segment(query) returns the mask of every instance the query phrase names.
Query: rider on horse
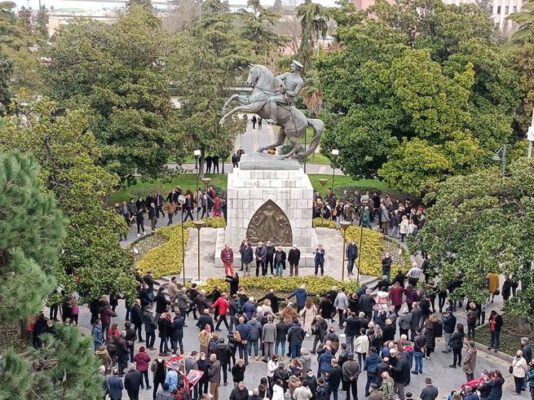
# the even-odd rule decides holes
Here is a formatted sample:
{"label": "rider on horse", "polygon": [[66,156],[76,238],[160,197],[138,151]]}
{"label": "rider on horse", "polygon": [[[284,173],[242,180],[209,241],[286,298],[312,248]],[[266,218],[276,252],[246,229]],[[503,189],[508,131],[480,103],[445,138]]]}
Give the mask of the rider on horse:
{"label": "rider on horse", "polygon": [[270,112],[272,123],[277,124],[277,109],[279,105],[290,107],[293,103],[294,99],[300,92],[304,84],[304,81],[301,76],[303,66],[300,62],[293,60],[290,66],[290,72],[285,73],[275,77],[282,83],[278,94],[269,98]]}

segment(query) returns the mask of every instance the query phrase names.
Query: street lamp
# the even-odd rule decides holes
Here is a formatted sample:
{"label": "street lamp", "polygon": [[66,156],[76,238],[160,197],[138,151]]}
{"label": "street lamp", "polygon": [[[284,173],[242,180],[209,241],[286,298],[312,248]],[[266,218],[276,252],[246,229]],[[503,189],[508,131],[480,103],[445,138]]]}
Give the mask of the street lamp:
{"label": "street lamp", "polygon": [[361,262],[361,258],[363,250],[362,248],[363,234],[363,226],[360,225],[360,236],[358,250],[358,256],[357,275],[356,282],[359,283],[360,270]]}
{"label": "street lamp", "polygon": [[493,155],[492,160],[497,162],[499,161],[501,162],[502,174],[502,178],[504,184],[504,182],[506,171],[506,161],[507,145],[505,144]]}
{"label": "street lamp", "polygon": [[[211,178],[207,177],[205,177],[201,179],[205,186],[205,192],[206,210],[208,218],[209,216],[209,210],[207,209],[208,205],[207,203],[208,201],[208,196],[207,191],[208,193],[208,187],[211,181]],[[197,192],[198,200],[200,200],[199,192],[198,194]],[[198,217],[198,212],[197,215]]]}
{"label": "street lamp", "polygon": [[[334,186],[335,170],[335,164],[336,163],[332,162],[332,193],[335,197],[334,189],[336,187]],[[339,154],[339,150],[337,149],[333,149],[331,150],[331,154],[333,157],[337,157]]]}
{"label": "street lamp", "polygon": [[200,280],[200,234],[201,228],[205,226],[205,222],[202,220],[196,220],[198,221],[193,221],[194,224],[197,229],[197,254],[197,278],[199,282]]}
{"label": "street lamp", "polygon": [[198,196],[198,192],[199,182],[198,184],[200,173],[200,165],[199,160],[200,162],[201,151],[200,149],[196,149],[195,151],[194,149],[194,154],[196,161],[197,168],[196,185],[196,192]]}
{"label": "street lamp", "polygon": [[178,197],[178,201],[181,205],[182,210],[181,217],[182,215],[181,228],[181,236],[182,256],[182,263],[183,281],[184,287],[186,282],[185,273],[185,251],[184,236],[184,232],[183,211],[183,207],[185,203],[185,196],[181,195]]}
{"label": "street lamp", "polygon": [[[323,178],[319,179],[319,182],[323,188],[324,188],[324,187],[328,180],[326,178]],[[324,225],[324,218],[322,208],[322,206],[320,211],[323,225]]]}
{"label": "street lamp", "polygon": [[527,135],[527,139],[529,143],[528,148],[528,158],[530,158],[532,157],[532,153],[534,141],[534,109],[533,109],[531,125],[528,130]]}
{"label": "street lamp", "polygon": [[346,242],[346,232],[351,223],[348,221],[342,220],[344,221],[340,221],[340,225],[342,230],[343,230],[343,243],[342,264],[342,272],[341,281],[344,281],[345,260]]}

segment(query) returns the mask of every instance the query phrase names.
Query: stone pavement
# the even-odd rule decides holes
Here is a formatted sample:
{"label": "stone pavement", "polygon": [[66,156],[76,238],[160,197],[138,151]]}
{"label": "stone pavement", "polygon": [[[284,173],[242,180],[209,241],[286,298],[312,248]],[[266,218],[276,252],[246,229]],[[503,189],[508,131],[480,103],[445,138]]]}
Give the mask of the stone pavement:
{"label": "stone pavement", "polygon": [[[441,349],[443,345],[442,340],[438,338],[437,345],[437,352],[433,354],[429,360],[424,360],[423,375],[412,375],[411,382],[406,391],[411,391],[417,399],[424,385],[424,378],[431,377],[441,393],[438,399],[446,399],[447,393],[454,389],[458,389],[466,379],[461,369],[452,369],[447,366],[451,363],[452,355],[441,353]],[[503,400],[514,398],[527,399],[528,395],[518,396],[512,396],[513,384],[513,379],[508,373],[508,363],[502,361],[493,355],[479,352],[477,362],[476,375],[485,370],[491,370],[498,369],[504,373],[505,381]],[[257,386],[261,377],[266,375],[266,364],[261,361],[251,361],[246,371],[245,378],[245,384],[250,391]],[[188,326],[184,332],[184,345],[186,353],[199,349],[197,337],[199,331],[191,316],[187,320]],[[86,307],[82,307],[80,318],[80,327],[89,335],[90,330],[90,315]],[[221,386],[219,393],[219,400],[228,400],[232,387],[231,374],[230,373],[228,386]],[[113,318],[113,322],[117,322],[122,326],[124,321],[125,311],[122,300],[117,310],[118,317]],[[358,381],[358,390],[360,400],[364,398],[365,373],[362,373]],[[141,391],[140,400],[152,400],[152,390]],[[312,343],[312,337],[305,339],[303,347],[309,349]],[[313,357],[312,368],[315,372],[317,368],[317,360]],[[153,359],[157,356],[157,352],[150,351],[150,355]],[[123,400],[128,398],[126,392],[124,392]],[[156,348],[159,344],[159,339],[156,339]],[[227,335],[224,327],[222,334]],[[136,343],[136,351],[140,345]],[[150,380],[152,383],[152,377],[150,373]],[[345,395],[341,392],[340,397]]]}

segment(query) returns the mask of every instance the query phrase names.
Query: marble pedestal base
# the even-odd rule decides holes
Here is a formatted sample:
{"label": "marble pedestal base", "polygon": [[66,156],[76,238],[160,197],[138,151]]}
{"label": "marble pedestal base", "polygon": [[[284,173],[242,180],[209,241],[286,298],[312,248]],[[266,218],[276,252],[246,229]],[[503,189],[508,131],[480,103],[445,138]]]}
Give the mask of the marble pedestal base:
{"label": "marble pedestal base", "polygon": [[[238,251],[242,240],[246,237],[247,229],[252,218],[258,209],[270,199],[285,213],[290,223],[293,243],[301,250],[301,266],[313,266],[313,258],[311,254],[317,245],[317,236],[312,224],[313,188],[308,177],[301,169],[287,170],[244,170],[237,168],[228,175],[227,204],[227,226],[224,232],[220,231],[218,235],[215,258],[216,266],[222,266],[220,258],[220,251],[227,242],[234,251],[235,264],[240,266],[240,255]],[[288,253],[289,247],[284,246],[284,250]]]}

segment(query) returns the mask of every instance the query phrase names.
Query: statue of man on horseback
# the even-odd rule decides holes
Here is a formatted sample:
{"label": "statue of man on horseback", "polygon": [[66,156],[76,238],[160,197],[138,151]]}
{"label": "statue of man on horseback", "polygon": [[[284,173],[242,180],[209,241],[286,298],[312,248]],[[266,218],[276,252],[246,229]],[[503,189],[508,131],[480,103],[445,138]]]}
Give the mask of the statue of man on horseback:
{"label": "statue of man on horseback", "polygon": [[[269,119],[280,127],[276,142],[264,147],[259,148],[258,153],[263,151],[283,145],[287,136],[292,146],[292,150],[281,158],[304,157],[313,153],[319,144],[320,138],[324,128],[324,124],[320,119],[308,119],[302,111],[298,110],[293,104],[295,98],[302,89],[304,82],[301,76],[302,64],[294,60],[291,64],[291,72],[285,73],[276,77],[268,68],[262,65],[251,65],[246,84],[253,88],[252,94],[248,96],[234,94],[226,102],[223,108],[223,113],[234,100],[242,104],[229,111],[220,119],[221,126],[228,117],[237,112],[257,114],[264,119]],[[303,149],[298,139],[304,135],[308,126],[312,127],[314,135],[307,149]]]}
{"label": "statue of man on horseback", "polygon": [[274,96],[269,99],[271,114],[271,119],[274,124],[278,124],[277,117],[277,110],[278,106],[292,106],[294,101],[295,97],[299,95],[304,83],[304,81],[301,76],[303,66],[300,62],[293,60],[290,66],[290,72],[285,73],[277,76],[276,79],[280,81],[281,84],[279,90],[280,94]]}

